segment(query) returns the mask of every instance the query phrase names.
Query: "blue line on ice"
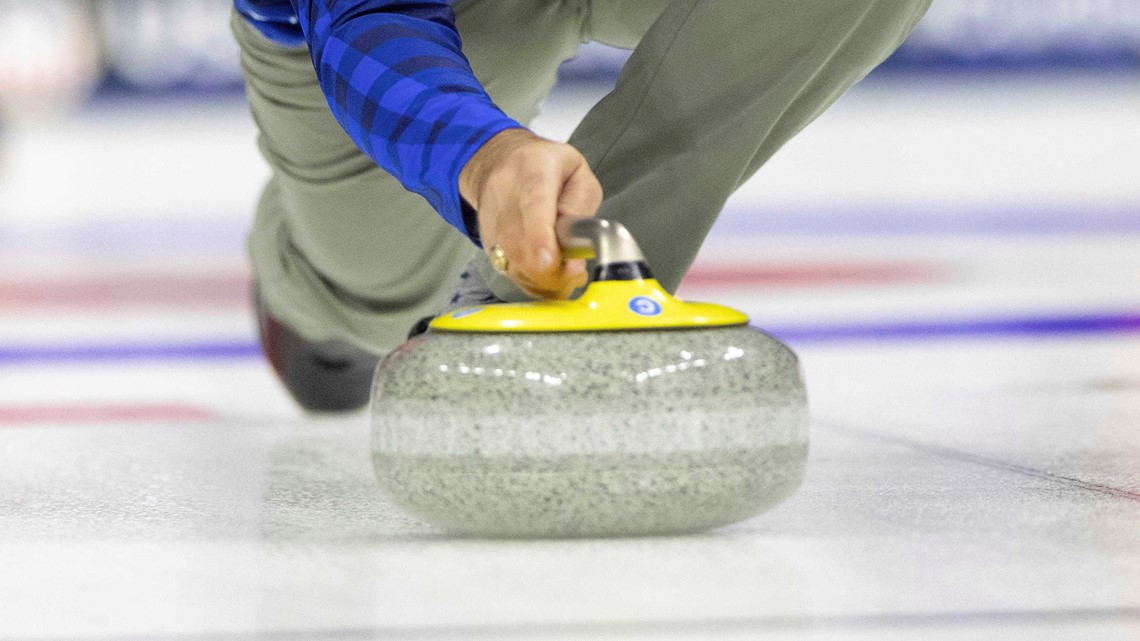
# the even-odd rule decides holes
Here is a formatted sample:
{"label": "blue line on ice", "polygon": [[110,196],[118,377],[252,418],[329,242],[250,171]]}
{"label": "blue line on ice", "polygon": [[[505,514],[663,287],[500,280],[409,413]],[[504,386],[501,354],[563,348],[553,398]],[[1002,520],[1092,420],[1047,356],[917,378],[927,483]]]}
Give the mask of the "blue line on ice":
{"label": "blue line on ice", "polygon": [[[1130,313],[1114,314],[909,321],[851,324],[787,326],[765,326],[765,331],[795,346],[823,343],[946,339],[951,338],[1025,338],[1054,336],[1140,333],[1140,311]],[[16,365],[62,363],[109,363],[139,361],[230,361],[260,358],[261,351],[256,342],[243,338],[178,342],[57,344],[0,344],[0,365]]]}

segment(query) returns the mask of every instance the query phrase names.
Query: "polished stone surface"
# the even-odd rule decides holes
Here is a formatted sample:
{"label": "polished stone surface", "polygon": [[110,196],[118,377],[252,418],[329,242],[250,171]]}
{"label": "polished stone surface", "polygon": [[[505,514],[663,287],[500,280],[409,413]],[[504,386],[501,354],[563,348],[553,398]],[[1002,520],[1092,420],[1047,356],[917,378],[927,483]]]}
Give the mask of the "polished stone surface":
{"label": "polished stone surface", "polygon": [[786,345],[751,327],[612,332],[498,333],[427,332],[396,350],[378,367],[371,410],[374,457],[378,481],[386,496],[409,512],[449,532],[494,537],[549,537],[658,535],[699,532],[743,520],[770,508],[792,493],[803,477],[808,441],[808,410],[797,358]]}

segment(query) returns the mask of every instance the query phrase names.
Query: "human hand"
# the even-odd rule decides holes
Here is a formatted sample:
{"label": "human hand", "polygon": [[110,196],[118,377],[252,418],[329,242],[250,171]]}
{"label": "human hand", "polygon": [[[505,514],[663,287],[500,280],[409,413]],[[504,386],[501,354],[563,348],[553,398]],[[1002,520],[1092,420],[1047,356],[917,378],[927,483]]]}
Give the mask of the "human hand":
{"label": "human hand", "polygon": [[564,299],[587,282],[585,260],[564,260],[555,233],[555,220],[560,215],[594,216],[602,201],[602,187],[583,156],[571,146],[542,138],[525,129],[504,130],[493,137],[476,152],[461,171],[459,181],[460,194],[478,211],[479,231],[485,250],[489,253],[499,246],[507,259],[506,275],[531,296],[549,299]]}

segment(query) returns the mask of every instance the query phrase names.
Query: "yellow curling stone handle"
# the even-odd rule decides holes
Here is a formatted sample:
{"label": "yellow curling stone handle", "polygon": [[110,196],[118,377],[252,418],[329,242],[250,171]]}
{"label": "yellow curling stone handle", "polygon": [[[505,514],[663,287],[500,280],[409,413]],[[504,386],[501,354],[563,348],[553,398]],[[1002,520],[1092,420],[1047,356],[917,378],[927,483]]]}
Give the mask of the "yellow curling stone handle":
{"label": "yellow curling stone handle", "polygon": [[716,304],[685,302],[670,295],[652,276],[641,252],[631,234],[621,224],[603,219],[563,216],[558,220],[557,235],[566,258],[597,258],[592,281],[581,296],[575,300],[483,305],[460,309],[437,317],[430,325],[431,330],[455,332],[548,332],[605,331],[731,326],[748,324],[748,316],[737,310]]}

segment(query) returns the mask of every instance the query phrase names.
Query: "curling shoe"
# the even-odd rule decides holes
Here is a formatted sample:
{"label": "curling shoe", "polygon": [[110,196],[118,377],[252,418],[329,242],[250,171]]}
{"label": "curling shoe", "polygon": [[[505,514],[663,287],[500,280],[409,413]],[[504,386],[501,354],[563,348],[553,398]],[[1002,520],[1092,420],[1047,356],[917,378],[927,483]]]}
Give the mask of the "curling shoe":
{"label": "curling shoe", "polygon": [[307,411],[315,413],[345,412],[361,409],[369,402],[372,379],[379,357],[341,340],[310,341],[274,317],[268,310],[255,285],[253,293],[253,304],[257,319],[262,349],[278,378],[295,401]]}

